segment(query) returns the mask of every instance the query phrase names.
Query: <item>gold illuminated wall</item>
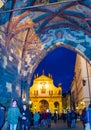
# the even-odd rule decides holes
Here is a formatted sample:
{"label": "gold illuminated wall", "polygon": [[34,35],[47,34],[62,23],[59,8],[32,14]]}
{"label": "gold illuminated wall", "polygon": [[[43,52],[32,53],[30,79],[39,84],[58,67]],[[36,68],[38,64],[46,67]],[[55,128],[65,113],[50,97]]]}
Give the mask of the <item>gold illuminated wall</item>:
{"label": "gold illuminated wall", "polygon": [[30,101],[32,102],[31,109],[32,112],[38,111],[40,112],[44,111],[48,109],[52,112],[50,113],[54,113],[55,111],[59,113],[59,114],[62,113],[62,89],[60,84],[59,83],[58,87],[54,86],[53,82],[52,75],[48,74],[50,75],[46,76],[44,75],[44,71],[41,76],[35,75],[34,79],[33,84],[34,85],[30,86]]}

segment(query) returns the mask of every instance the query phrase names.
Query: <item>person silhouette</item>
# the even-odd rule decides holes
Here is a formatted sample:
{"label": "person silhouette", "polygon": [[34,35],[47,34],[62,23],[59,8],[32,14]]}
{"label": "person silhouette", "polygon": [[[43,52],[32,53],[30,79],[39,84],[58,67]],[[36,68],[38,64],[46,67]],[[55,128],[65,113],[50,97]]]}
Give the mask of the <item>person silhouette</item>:
{"label": "person silhouette", "polygon": [[9,108],[7,114],[7,119],[9,123],[10,127],[10,130],[16,130],[17,128],[18,120],[20,116],[21,118],[21,114],[17,104],[17,101],[15,100],[13,100],[10,107]]}
{"label": "person silhouette", "polygon": [[1,130],[5,122],[5,110],[2,104],[0,104],[0,130]]}

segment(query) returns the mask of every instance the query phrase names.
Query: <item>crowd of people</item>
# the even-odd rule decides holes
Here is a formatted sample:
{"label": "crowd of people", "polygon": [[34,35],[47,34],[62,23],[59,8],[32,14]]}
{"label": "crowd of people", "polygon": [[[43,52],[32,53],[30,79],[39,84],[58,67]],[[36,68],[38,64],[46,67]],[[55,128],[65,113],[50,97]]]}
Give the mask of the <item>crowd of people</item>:
{"label": "crowd of people", "polygon": [[[16,130],[18,126],[20,130],[29,130],[30,126],[33,126],[35,129],[40,127],[45,128],[51,127],[51,120],[54,120],[55,125],[56,124],[58,119],[60,119],[60,118],[58,114],[59,113],[54,112],[53,116],[50,111],[51,110],[40,112],[42,113],[35,111],[35,113],[32,113],[29,109],[26,104],[24,104],[22,105],[22,109],[19,109],[18,105],[16,100],[13,100],[10,107],[8,109],[5,116],[4,112],[5,110],[3,106],[0,107],[0,112],[1,116],[0,120],[2,119],[2,121],[0,121],[1,124],[0,126],[0,130],[3,126],[3,130],[5,130],[5,126],[6,126],[8,122],[8,130],[10,129],[11,130]],[[77,116],[75,112],[71,110],[67,110],[69,111],[65,114],[64,112],[61,116],[61,119],[65,122],[67,122],[67,126],[70,127],[68,128],[75,127]]]}
{"label": "crowd of people", "polygon": [[5,108],[1,105],[0,106],[0,130],[17,130],[15,129],[24,130],[29,130],[32,125],[33,125],[33,126],[35,129],[40,127],[41,124],[41,127],[46,128],[44,127],[48,128],[46,127],[51,127],[51,112],[49,111],[45,112],[47,111],[43,111],[42,113],[35,111],[35,113],[32,113],[29,109],[29,107],[25,104],[22,105],[22,109],[19,108],[16,100],[13,100],[10,106],[7,111],[8,112],[5,112]]}
{"label": "crowd of people", "polygon": [[[41,113],[37,111],[34,112],[36,113],[32,113],[29,109],[29,108],[26,104],[22,104],[22,108],[21,110],[18,106],[18,104],[16,100],[13,100],[10,106],[7,110],[7,112],[5,108],[1,103],[0,106],[0,130],[29,130],[32,125],[34,129],[36,129],[40,127],[45,128],[50,128],[51,126],[52,115],[50,111],[51,110],[41,112]],[[76,126],[76,123],[78,115],[76,112],[70,109],[66,112],[68,113],[63,113],[61,114],[61,118],[65,124],[66,123],[67,123],[67,127],[70,128],[72,128]],[[84,108],[81,115],[80,116],[80,120],[82,121],[83,127],[84,130],[91,130],[91,106],[90,104],[88,108]],[[60,119],[59,115],[57,114],[59,113],[54,112],[53,117],[54,123],[56,124],[58,119]]]}
{"label": "crowd of people", "polygon": [[69,109],[65,115],[63,112],[62,117],[63,121],[66,122],[67,122],[67,124],[68,128],[72,128],[76,127],[76,123],[79,116],[81,118],[79,118],[82,123],[83,127],[83,130],[91,130],[91,103],[86,109],[86,107],[82,110],[82,114],[81,112],[80,114],[70,109]]}
{"label": "crowd of people", "polygon": [[68,109],[67,113],[62,113],[61,119],[62,119],[64,123],[67,123],[67,127],[70,128],[74,128],[76,125],[76,123],[78,115],[76,112],[70,109]]}
{"label": "crowd of people", "polygon": [[91,103],[87,109],[86,107],[82,110],[82,114],[81,112],[80,114],[70,109],[69,109],[65,115],[63,112],[62,117],[63,121],[66,122],[67,122],[67,124],[68,128],[72,128],[76,127],[76,123],[79,116],[80,121],[81,121],[83,126],[83,130],[91,130]]}

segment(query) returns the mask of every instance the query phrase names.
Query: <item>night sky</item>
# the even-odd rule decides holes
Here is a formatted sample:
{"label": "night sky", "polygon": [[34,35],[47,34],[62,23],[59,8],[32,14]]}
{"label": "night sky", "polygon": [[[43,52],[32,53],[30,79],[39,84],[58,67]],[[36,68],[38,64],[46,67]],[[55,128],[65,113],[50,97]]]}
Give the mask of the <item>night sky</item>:
{"label": "night sky", "polygon": [[54,85],[57,86],[58,86],[59,83],[63,84],[62,85],[62,92],[65,93],[70,89],[70,86],[73,78],[74,72],[74,68],[76,56],[76,53],[66,48],[63,47],[57,48],[49,53],[48,54],[40,63],[34,73],[35,74],[39,73],[38,74],[40,77],[42,73],[42,70],[44,70],[44,73],[47,77],[49,73],[52,74],[52,77],[54,81]]}

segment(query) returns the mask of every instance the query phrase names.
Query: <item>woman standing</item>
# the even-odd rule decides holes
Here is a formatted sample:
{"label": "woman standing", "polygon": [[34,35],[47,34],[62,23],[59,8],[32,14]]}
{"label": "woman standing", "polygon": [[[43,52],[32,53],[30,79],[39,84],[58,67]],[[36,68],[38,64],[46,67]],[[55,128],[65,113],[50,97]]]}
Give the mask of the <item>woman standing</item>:
{"label": "woman standing", "polygon": [[18,122],[19,117],[21,117],[21,114],[19,109],[17,105],[17,101],[15,100],[13,100],[11,105],[9,109],[8,110],[7,115],[7,119],[9,123],[10,127],[10,130],[16,130]]}

